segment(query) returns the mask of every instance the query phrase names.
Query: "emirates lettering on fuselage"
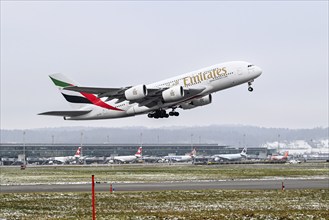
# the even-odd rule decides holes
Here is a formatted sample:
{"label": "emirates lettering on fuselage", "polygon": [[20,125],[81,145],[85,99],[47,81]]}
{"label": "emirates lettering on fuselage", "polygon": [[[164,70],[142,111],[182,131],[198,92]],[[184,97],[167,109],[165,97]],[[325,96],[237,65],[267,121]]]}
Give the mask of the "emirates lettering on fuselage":
{"label": "emirates lettering on fuselage", "polygon": [[183,78],[184,86],[185,87],[186,87],[200,83],[203,81],[208,80],[215,79],[224,78],[228,76],[228,73],[225,66],[221,68],[217,68],[207,71],[198,73],[198,74],[192,76],[186,77]]}

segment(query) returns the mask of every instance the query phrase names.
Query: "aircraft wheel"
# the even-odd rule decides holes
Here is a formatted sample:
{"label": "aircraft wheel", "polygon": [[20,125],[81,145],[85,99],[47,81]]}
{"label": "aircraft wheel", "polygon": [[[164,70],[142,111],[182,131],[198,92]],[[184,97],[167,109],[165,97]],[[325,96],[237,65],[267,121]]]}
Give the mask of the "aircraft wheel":
{"label": "aircraft wheel", "polygon": [[175,117],[176,116],[179,116],[179,112],[174,112]]}
{"label": "aircraft wheel", "polygon": [[154,116],[154,114],[150,113],[148,115],[149,118],[153,118]]}
{"label": "aircraft wheel", "polygon": [[249,86],[248,91],[252,92],[254,90],[252,89],[254,88],[250,87]]}

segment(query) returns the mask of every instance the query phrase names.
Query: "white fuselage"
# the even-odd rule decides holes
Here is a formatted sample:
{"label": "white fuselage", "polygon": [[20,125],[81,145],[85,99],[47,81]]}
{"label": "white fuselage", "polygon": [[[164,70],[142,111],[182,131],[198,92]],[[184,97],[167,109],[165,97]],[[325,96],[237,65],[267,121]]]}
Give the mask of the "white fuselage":
{"label": "white fuselage", "polygon": [[[151,84],[145,86],[148,88],[166,88],[181,85],[186,91],[190,88],[195,89],[201,88],[202,91],[195,97],[200,97],[225,89],[249,82],[261,75],[262,71],[259,67],[253,65],[249,65],[250,63],[242,61],[233,61],[219,64],[188,73]],[[102,98],[101,100],[114,107],[123,110],[120,111],[108,109],[97,106],[89,107],[85,107],[86,110],[93,110],[85,115],[65,118],[68,120],[79,120],[98,119],[117,118],[133,116],[135,115],[148,113],[160,108],[165,109],[180,103],[185,100],[180,100],[176,102],[172,102],[168,103],[160,102],[155,106],[150,108],[135,102],[125,101],[120,102],[116,99],[106,102],[106,98]],[[191,100],[191,97],[187,98]]]}
{"label": "white fuselage", "polygon": [[212,157],[215,161],[224,160],[239,160],[243,157],[240,153],[238,154],[223,154],[213,155]]}
{"label": "white fuselage", "polygon": [[72,162],[77,158],[73,156],[65,156],[61,157],[57,157],[51,158],[48,160],[53,162],[56,161],[64,164],[66,163],[70,163]]}
{"label": "white fuselage", "polygon": [[166,156],[162,158],[165,159],[165,160],[171,162],[169,161],[180,162],[185,162],[192,161],[193,159],[193,157],[189,155],[185,155],[181,156]]}
{"label": "white fuselage", "polygon": [[117,156],[113,157],[113,159],[114,161],[118,161],[122,163],[129,163],[134,161],[139,157],[135,156]]}

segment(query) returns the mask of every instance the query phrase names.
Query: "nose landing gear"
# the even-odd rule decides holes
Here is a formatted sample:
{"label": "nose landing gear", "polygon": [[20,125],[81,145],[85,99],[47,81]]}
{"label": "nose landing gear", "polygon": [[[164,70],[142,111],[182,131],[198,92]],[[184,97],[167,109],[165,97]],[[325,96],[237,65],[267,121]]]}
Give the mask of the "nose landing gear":
{"label": "nose landing gear", "polygon": [[248,81],[248,91],[251,92],[253,91],[252,82],[251,80],[249,83]]}

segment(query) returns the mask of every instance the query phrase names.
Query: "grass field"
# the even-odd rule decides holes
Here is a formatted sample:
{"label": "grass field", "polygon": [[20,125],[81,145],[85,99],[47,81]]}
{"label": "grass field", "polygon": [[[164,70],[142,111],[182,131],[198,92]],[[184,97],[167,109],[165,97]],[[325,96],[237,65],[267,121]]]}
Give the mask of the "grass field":
{"label": "grass field", "polygon": [[303,164],[267,164],[247,165],[239,164],[212,166],[178,165],[145,165],[141,164],[135,165],[120,165],[98,166],[41,166],[29,167],[25,170],[20,170],[20,167],[0,167],[0,184],[31,184],[54,183],[67,183],[90,182],[91,175],[95,175],[98,181],[117,182],[152,182],[175,181],[212,180],[239,179],[262,178],[271,178],[276,177],[280,178],[291,177],[329,177],[329,163],[305,163]]}
{"label": "grass field", "polygon": [[[213,219],[325,219],[329,219],[329,189],[325,190],[290,190],[282,192],[277,190],[260,191],[240,190],[242,191],[228,190],[179,191],[152,192],[106,193],[96,193],[97,219]],[[0,218],[11,219],[91,219],[91,197],[90,193],[23,193],[21,194],[0,194]]]}
{"label": "grass field", "polygon": [[[329,181],[328,188],[321,190],[222,190],[139,192],[116,192],[112,194],[108,192],[96,193],[97,219],[216,219],[329,219]],[[290,165],[281,164],[233,165],[205,166],[183,165],[148,165],[144,164],[132,165],[86,166],[45,166],[27,167],[26,171],[16,167],[0,167],[0,185],[15,184],[38,184],[91,182],[91,175],[95,175],[96,181],[117,182],[150,182],[211,180],[269,178],[328,178],[329,174],[328,163],[307,163]],[[0,219],[91,219],[91,193],[0,193]]]}

